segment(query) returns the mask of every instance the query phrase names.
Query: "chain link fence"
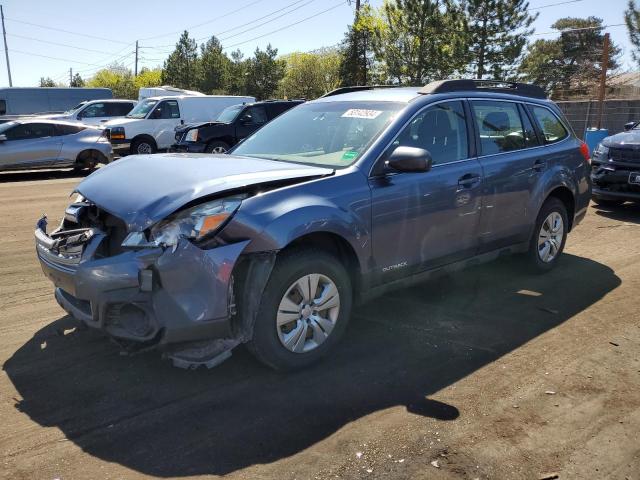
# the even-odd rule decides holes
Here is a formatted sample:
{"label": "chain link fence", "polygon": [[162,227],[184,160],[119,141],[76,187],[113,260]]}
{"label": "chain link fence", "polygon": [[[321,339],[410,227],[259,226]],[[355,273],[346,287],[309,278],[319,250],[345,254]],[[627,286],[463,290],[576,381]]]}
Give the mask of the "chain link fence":
{"label": "chain link fence", "polygon": [[[640,121],[640,99],[611,99],[604,102],[602,118],[602,128],[608,129],[610,134],[614,134],[623,131],[626,123],[633,121]],[[585,130],[592,127],[596,127],[598,123],[599,109],[599,102],[596,100],[573,100],[571,101],[558,101],[557,104],[563,112],[579,138],[583,139]]]}

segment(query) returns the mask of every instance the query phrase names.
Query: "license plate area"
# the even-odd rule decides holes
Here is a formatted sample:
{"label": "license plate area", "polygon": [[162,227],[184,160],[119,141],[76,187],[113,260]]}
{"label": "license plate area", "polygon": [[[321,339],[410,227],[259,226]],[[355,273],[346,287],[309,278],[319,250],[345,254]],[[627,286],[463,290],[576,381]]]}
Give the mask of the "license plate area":
{"label": "license plate area", "polygon": [[640,185],[640,172],[631,172],[629,175],[628,183],[634,185]]}

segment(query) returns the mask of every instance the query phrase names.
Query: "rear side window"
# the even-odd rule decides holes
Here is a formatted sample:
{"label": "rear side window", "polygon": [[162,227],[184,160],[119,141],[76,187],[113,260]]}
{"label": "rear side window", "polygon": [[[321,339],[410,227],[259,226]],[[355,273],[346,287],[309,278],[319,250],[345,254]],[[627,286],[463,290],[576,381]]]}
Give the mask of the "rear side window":
{"label": "rear side window", "polygon": [[427,108],[413,119],[410,124],[406,126],[394,142],[394,146],[408,146],[422,148],[429,151],[435,165],[462,160],[468,158],[468,143],[466,123],[463,105],[461,101],[452,101],[437,104]]}
{"label": "rear side window", "polygon": [[55,130],[53,124],[46,124],[30,123],[28,124],[21,124],[7,131],[6,134],[8,140],[16,140],[33,139],[55,136]]}
{"label": "rear side window", "polygon": [[518,104],[513,102],[491,101],[472,101],[475,123],[479,133],[482,155],[488,155],[512,151],[527,148],[526,134],[518,108]]}
{"label": "rear side window", "polygon": [[62,136],[75,134],[85,130],[85,127],[81,126],[71,125],[57,125],[56,127],[57,131],[57,135]]}
{"label": "rear side window", "polygon": [[123,116],[128,114],[133,108],[133,104],[124,102],[119,102],[115,103],[106,103],[106,110],[107,116],[113,117],[114,116]]}
{"label": "rear side window", "polygon": [[532,105],[531,110],[535,119],[538,123],[539,127],[543,134],[545,144],[551,144],[562,140],[568,136],[568,133],[566,129],[562,124],[556,115],[552,113],[549,109],[543,107],[533,106]]}

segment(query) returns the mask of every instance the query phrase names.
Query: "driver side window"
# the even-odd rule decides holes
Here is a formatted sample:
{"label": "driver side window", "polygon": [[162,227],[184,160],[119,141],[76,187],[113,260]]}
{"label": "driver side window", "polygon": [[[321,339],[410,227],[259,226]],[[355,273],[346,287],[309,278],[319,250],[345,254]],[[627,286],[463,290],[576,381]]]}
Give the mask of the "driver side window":
{"label": "driver side window", "polygon": [[105,111],[105,107],[103,103],[96,103],[98,104],[93,104],[85,108],[80,114],[81,118],[94,118],[103,117],[107,116]]}
{"label": "driver side window", "polygon": [[394,143],[394,147],[407,146],[425,149],[432,155],[433,165],[443,164],[466,159],[469,151],[467,131],[464,108],[461,101],[452,101],[437,104],[427,108],[413,119],[410,124],[405,127]]}

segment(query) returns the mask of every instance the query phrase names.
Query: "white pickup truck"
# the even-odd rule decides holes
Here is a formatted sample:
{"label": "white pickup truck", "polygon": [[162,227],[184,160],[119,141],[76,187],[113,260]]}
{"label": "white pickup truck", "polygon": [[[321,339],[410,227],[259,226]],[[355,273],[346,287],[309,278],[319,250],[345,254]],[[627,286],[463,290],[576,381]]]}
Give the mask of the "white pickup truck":
{"label": "white pickup truck", "polygon": [[139,102],[133,110],[123,118],[112,120],[103,124],[114,149],[117,153],[147,154],[166,149],[175,142],[175,128],[186,123],[213,121],[222,110],[232,105],[255,102],[255,98],[246,96],[204,96],[174,96],[152,97]]}
{"label": "white pickup truck", "polygon": [[73,108],[63,113],[54,114],[38,115],[37,118],[44,118],[52,120],[59,120],[75,122],[80,122],[84,124],[98,126],[118,117],[123,117],[131,111],[138,102],[134,100],[118,99],[105,99],[101,100],[94,100],[84,101],[77,105]]}

